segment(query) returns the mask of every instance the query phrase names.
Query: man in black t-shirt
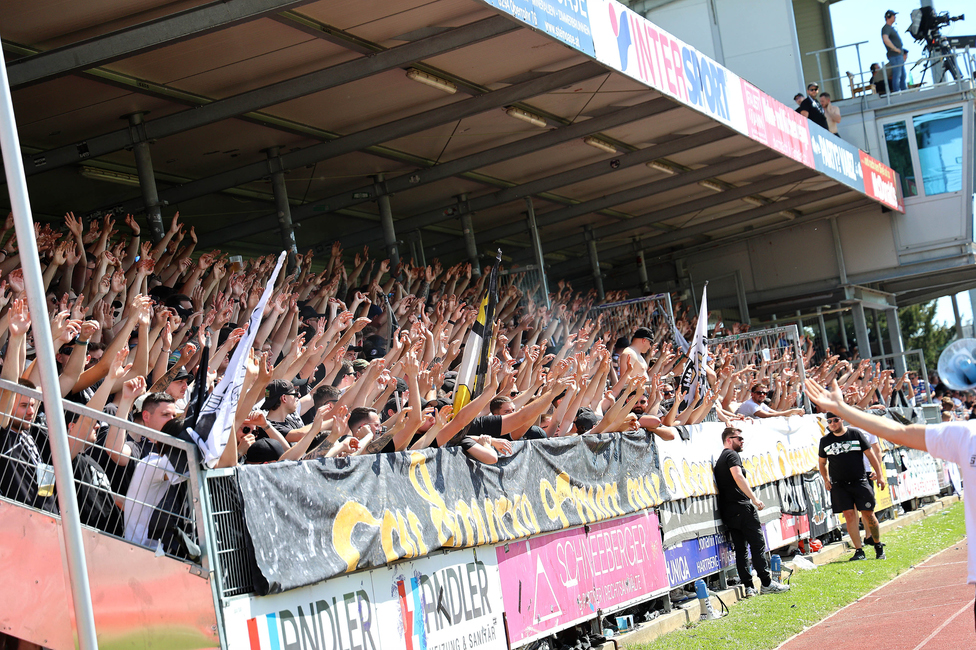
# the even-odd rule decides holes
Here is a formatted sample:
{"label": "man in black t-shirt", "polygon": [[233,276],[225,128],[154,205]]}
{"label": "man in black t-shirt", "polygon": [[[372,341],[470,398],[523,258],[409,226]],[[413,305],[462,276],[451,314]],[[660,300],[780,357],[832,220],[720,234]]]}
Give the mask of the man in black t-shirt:
{"label": "man in black t-shirt", "polygon": [[[840,417],[832,413],[826,413],[828,432],[821,438],[819,446],[819,471],[831,496],[833,513],[843,513],[851,540],[855,547],[855,555],[849,559],[855,561],[865,559],[856,510],[860,511],[866,531],[873,541],[877,559],[885,559],[884,545],[880,541],[879,524],[874,512],[875,500],[873,491],[867,480],[863,460],[866,454],[878,477],[885,476],[880,460],[873,451],[864,433],[858,429],[846,427]],[[879,489],[885,490],[885,481],[878,480]]]}
{"label": "man in black t-shirt", "polygon": [[765,505],[753,493],[746,479],[746,473],[739,454],[742,450],[744,441],[741,430],[727,426],[722,434],[723,449],[715,464],[714,471],[718,495],[719,513],[729,532],[735,550],[737,571],[746,591],[746,598],[756,595],[746,553],[746,544],[750,547],[753,565],[762,584],[761,594],[783,593],[789,590],[788,586],[772,580],[765,555],[766,551],[765,542],[758,514]]}
{"label": "man in black t-shirt", "polygon": [[808,96],[800,104],[798,112],[802,115],[826,130],[830,130],[827,120],[824,110],[817,97],[819,89],[819,85],[815,83],[810,83],[807,87]]}

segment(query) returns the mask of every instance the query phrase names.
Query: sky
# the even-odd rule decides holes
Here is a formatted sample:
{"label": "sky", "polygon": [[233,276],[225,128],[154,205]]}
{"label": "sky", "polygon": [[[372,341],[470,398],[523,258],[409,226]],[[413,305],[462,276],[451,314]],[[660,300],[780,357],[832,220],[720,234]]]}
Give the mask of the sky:
{"label": "sky", "polygon": [[[869,42],[860,46],[862,67],[867,70],[872,62],[881,62],[885,55],[880,33],[884,23],[884,13],[890,8],[898,13],[894,26],[902,38],[903,44],[909,51],[909,63],[923,56],[921,44],[914,41],[906,31],[911,22],[910,12],[921,5],[917,0],[844,0],[830,5],[830,11],[835,44],[839,46],[864,41]],[[933,0],[934,7],[937,12],[948,11],[952,17],[966,13],[966,19],[940,28],[945,36],[976,34],[976,3],[971,0]],[[858,70],[856,50],[851,47],[838,50],[838,65],[841,72]],[[945,297],[938,300],[936,320],[952,325],[955,321],[950,298]],[[961,319],[964,324],[973,322],[973,311],[968,292],[957,295]],[[921,66],[911,74],[916,81],[921,72]],[[930,74],[925,74],[925,81],[930,81]]]}
{"label": "sky", "polygon": [[[866,72],[872,62],[881,62],[886,56],[880,33],[884,23],[884,15],[888,8],[898,13],[894,26],[901,37],[904,47],[908,49],[908,68],[914,82],[921,76],[922,66],[911,71],[911,63],[924,56],[921,44],[914,41],[906,31],[911,23],[910,12],[921,5],[917,0],[845,0],[829,5],[835,45],[839,46],[867,41],[860,49],[863,68]],[[976,35],[976,3],[971,0],[933,0],[935,12],[949,12],[951,16],[966,15],[966,19],[941,28],[942,35]],[[858,70],[857,54],[854,46],[838,50],[838,64],[841,74],[850,71],[856,74]],[[924,76],[927,83],[931,76],[929,72]],[[961,61],[960,68],[965,69]]]}

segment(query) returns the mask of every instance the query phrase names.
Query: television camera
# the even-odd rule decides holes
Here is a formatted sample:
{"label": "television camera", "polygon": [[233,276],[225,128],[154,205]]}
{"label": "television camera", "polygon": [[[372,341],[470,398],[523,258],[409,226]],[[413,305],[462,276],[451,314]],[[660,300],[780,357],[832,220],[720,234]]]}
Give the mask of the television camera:
{"label": "television camera", "polygon": [[932,5],[924,5],[911,12],[912,23],[907,30],[915,41],[923,43],[923,47],[930,59],[923,71],[932,68],[933,78],[933,83],[939,83],[943,81],[947,72],[952,75],[953,80],[962,79],[955,53],[947,37],[941,33],[941,27],[965,19],[965,15],[950,16],[948,12],[936,12]]}

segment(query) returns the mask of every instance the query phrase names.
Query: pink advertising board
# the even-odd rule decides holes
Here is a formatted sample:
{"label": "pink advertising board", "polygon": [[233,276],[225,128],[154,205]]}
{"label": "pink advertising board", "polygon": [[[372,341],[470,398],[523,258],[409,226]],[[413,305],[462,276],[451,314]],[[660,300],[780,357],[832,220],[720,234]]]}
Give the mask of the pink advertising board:
{"label": "pink advertising board", "polygon": [[741,80],[742,91],[749,137],[811,168],[815,168],[815,165],[807,119],[744,80]]}
{"label": "pink advertising board", "polygon": [[658,519],[655,513],[647,512],[585,527],[562,531],[496,547],[502,595],[506,613],[511,645],[516,646],[596,616],[598,608],[607,611],[667,590],[669,586]]}

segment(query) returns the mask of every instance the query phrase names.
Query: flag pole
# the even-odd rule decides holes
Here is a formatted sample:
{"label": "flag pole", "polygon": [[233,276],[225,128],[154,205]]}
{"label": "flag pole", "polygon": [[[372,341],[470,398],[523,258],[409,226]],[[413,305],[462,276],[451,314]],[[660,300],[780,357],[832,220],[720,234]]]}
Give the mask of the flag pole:
{"label": "flag pole", "polygon": [[40,375],[51,452],[55,473],[69,582],[73,604],[79,648],[83,650],[97,650],[98,646],[77,500],[74,488],[72,464],[52,338],[29,197],[4,57],[0,51],[0,144],[11,205],[29,309],[32,315],[32,328]]}

